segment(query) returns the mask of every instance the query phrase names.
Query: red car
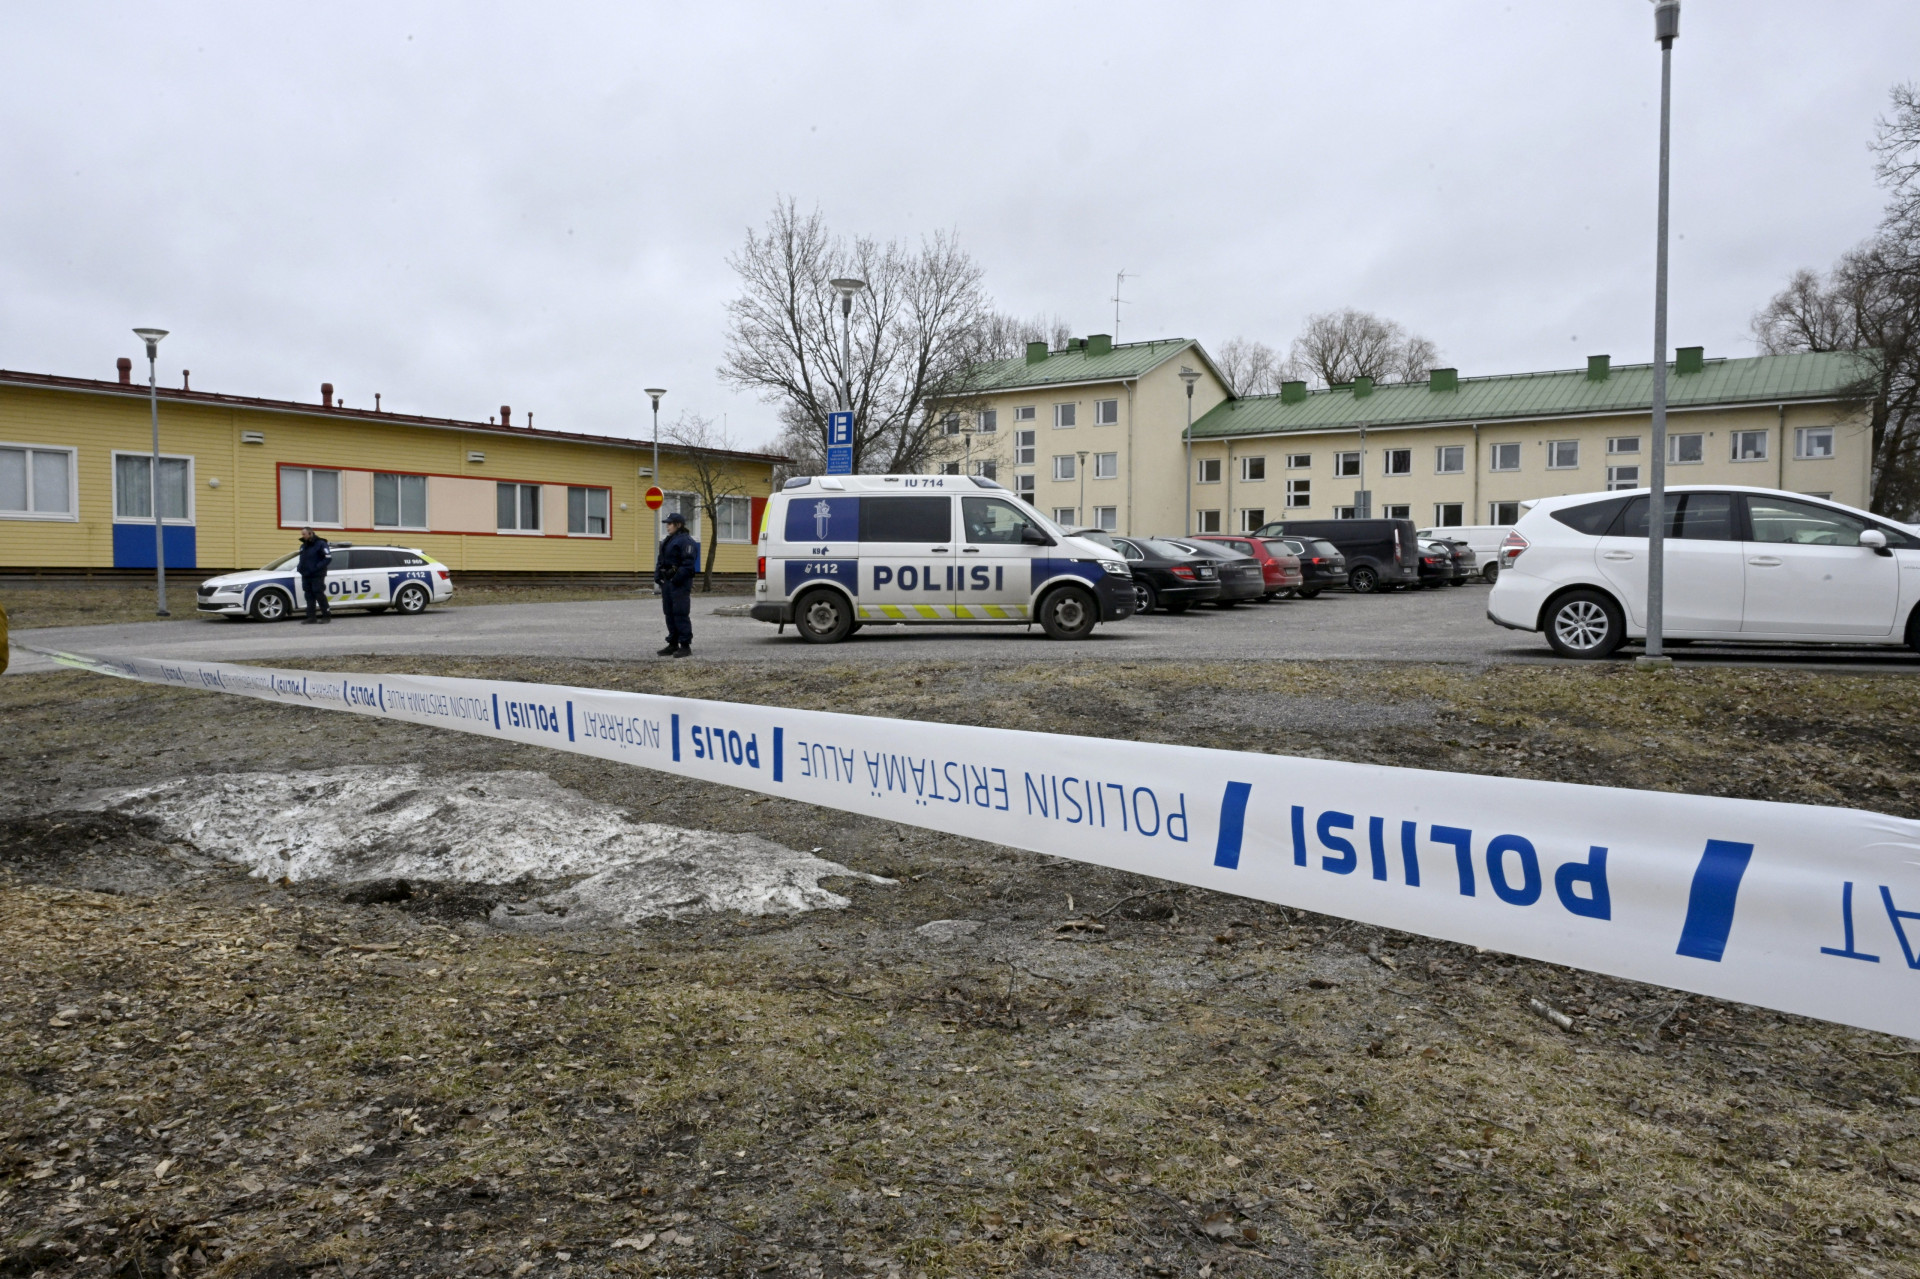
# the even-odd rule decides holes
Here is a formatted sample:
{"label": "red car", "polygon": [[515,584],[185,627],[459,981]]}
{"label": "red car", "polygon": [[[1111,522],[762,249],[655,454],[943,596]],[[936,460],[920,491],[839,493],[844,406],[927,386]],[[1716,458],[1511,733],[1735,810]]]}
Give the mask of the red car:
{"label": "red car", "polygon": [[1300,587],[1304,580],[1298,557],[1286,551],[1279,543],[1252,537],[1210,534],[1196,536],[1187,540],[1208,541],[1252,557],[1261,563],[1266,587],[1264,598],[1271,599],[1283,592]]}

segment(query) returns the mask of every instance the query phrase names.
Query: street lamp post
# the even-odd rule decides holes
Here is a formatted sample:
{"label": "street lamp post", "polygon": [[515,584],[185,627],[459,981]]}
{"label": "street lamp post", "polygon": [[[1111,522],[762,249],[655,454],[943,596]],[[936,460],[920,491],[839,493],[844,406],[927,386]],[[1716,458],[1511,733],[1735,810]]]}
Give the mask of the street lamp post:
{"label": "street lamp post", "polygon": [[650,397],[652,406],[653,428],[652,479],[655,486],[660,485],[659,450],[659,431],[658,420],[660,401],[666,392],[665,388],[647,388],[644,393]]}
{"label": "street lamp post", "polygon": [[1084,504],[1086,475],[1085,470],[1085,462],[1089,452],[1085,450],[1078,450],[1077,455],[1077,466],[1080,490],[1075,523],[1083,526],[1087,523]]}
{"label": "street lamp post", "polygon": [[1656,38],[1662,49],[1655,297],[1653,381],[1651,417],[1651,478],[1649,498],[1647,628],[1643,661],[1651,665],[1671,664],[1664,654],[1664,560],[1667,398],[1667,323],[1671,82],[1671,55],[1679,24],[1680,0],[1655,0]]}
{"label": "street lamp post", "polygon": [[1192,521],[1191,492],[1193,480],[1191,445],[1192,408],[1195,385],[1200,376],[1199,372],[1187,366],[1182,366],[1178,375],[1185,384],[1186,396],[1186,406],[1185,461],[1186,475],[1183,487],[1185,498],[1185,511],[1183,535],[1193,534]]}
{"label": "street lamp post", "polygon": [[138,328],[133,331],[145,344],[150,370],[149,384],[152,433],[152,451],[150,471],[150,500],[154,523],[156,559],[157,616],[170,617],[166,594],[163,518],[159,494],[160,452],[157,401],[157,346],[169,331],[153,328]]}
{"label": "street lamp post", "polygon": [[830,284],[839,295],[843,320],[843,375],[841,409],[849,412],[853,410],[851,357],[850,350],[850,317],[854,295],[865,290],[867,285],[864,279],[849,277],[831,279]]}

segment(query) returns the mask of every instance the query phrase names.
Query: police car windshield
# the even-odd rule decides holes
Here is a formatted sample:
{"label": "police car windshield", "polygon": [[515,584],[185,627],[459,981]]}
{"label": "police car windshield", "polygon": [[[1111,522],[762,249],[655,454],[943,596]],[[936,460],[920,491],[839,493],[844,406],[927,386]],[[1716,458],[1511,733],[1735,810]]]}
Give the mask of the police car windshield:
{"label": "police car windshield", "polygon": [[296,550],[272,561],[263,567],[263,571],[270,571],[292,566],[298,560],[300,552]]}

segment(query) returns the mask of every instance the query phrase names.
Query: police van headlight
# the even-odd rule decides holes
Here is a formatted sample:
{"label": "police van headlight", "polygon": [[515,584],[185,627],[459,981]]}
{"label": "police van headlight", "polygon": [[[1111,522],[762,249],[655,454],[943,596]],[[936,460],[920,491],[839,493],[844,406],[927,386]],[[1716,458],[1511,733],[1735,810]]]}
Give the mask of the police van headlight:
{"label": "police van headlight", "polygon": [[1104,559],[1096,561],[1104,573],[1120,577],[1131,577],[1130,570],[1125,562],[1121,560],[1108,560]]}

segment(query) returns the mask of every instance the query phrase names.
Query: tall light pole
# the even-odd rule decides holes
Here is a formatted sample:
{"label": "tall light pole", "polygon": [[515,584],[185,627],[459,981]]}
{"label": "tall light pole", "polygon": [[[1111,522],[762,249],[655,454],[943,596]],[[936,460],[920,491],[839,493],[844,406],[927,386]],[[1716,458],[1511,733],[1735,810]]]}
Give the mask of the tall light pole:
{"label": "tall light pole", "polygon": [[1185,495],[1185,519],[1182,536],[1190,536],[1193,532],[1192,524],[1191,491],[1193,482],[1191,426],[1194,388],[1200,376],[1199,372],[1187,366],[1182,366],[1178,375],[1185,384],[1187,425],[1186,430],[1185,463],[1186,475],[1183,487]]}
{"label": "tall light pole", "polygon": [[863,279],[847,277],[831,279],[830,284],[839,294],[843,319],[843,377],[841,409],[849,412],[853,411],[852,382],[852,370],[850,350],[850,317],[854,295],[865,290],[868,286]]}
{"label": "tall light pole", "polygon": [[653,430],[652,478],[654,486],[660,486],[659,447],[659,429],[658,418],[661,398],[668,392],[663,388],[647,388],[644,393],[650,397],[652,406]]}
{"label": "tall light pole", "polygon": [[150,501],[154,521],[156,560],[157,616],[170,617],[166,594],[163,522],[158,480],[161,466],[157,403],[157,346],[169,331],[153,328],[136,328],[133,333],[145,343],[150,369],[149,385],[152,432],[152,453],[150,471]]}
{"label": "tall light pole", "polygon": [[1668,665],[1663,642],[1664,604],[1664,559],[1667,390],[1667,323],[1671,66],[1672,45],[1678,33],[1680,0],[1655,0],[1656,38],[1662,49],[1653,374],[1651,421],[1651,479],[1648,512],[1649,523],[1647,625],[1644,656],[1640,660],[1651,665]]}
{"label": "tall light pole", "polygon": [[1077,453],[1077,465],[1080,489],[1079,498],[1079,504],[1076,508],[1076,525],[1086,526],[1084,501],[1085,497],[1085,485],[1086,481],[1085,466],[1088,451],[1080,449]]}

